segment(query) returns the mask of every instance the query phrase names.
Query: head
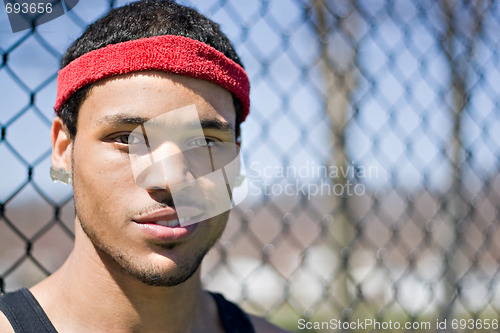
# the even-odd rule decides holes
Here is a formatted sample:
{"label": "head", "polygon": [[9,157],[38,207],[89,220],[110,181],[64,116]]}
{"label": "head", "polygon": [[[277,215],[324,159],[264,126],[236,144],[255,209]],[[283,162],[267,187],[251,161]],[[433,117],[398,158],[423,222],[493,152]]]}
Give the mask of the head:
{"label": "head", "polygon": [[[220,29],[219,25],[191,8],[180,5],[171,0],[146,0],[132,3],[129,5],[112,10],[104,17],[89,26],[85,32],[67,50],[61,62],[61,68],[65,67],[74,60],[91,51],[102,48],[108,45],[127,41],[156,36],[169,35],[184,36],[211,46],[242,67],[243,66],[230,41]],[[67,127],[72,139],[76,136],[79,108],[93,85],[91,84],[80,89],[66,102],[58,114]],[[240,127],[242,120],[242,103],[234,95],[232,96],[236,117],[236,139],[240,139]]]}
{"label": "head", "polygon": [[[53,152],[52,161],[54,167],[72,171],[76,216],[76,233],[75,246],[90,244],[109,267],[150,285],[159,286],[173,286],[186,281],[197,271],[203,258],[223,232],[229,213],[224,211],[215,216],[211,215],[198,224],[208,206],[214,207],[223,199],[213,195],[214,179],[196,177],[183,152],[198,146],[218,142],[238,147],[240,133],[239,128],[243,117],[241,100],[222,86],[207,80],[155,70],[141,70],[104,78],[80,88],[67,99],[59,110],[52,129]],[[211,46],[236,63],[242,65],[231,44],[215,23],[193,10],[170,1],[151,0],[137,2],[111,11],[95,23],[69,48],[62,61],[62,69],[84,55],[112,44],[164,35],[184,36]],[[145,138],[148,149],[154,138],[170,135],[146,155],[151,158],[162,157],[161,163],[152,163],[165,167],[169,172],[136,172],[130,156],[131,149],[138,145],[138,129],[148,129],[151,138]],[[186,108],[196,113],[202,128],[192,129],[193,119],[186,116]],[[191,224],[179,226],[181,208]],[[176,193],[182,193],[182,201],[175,201]]]}

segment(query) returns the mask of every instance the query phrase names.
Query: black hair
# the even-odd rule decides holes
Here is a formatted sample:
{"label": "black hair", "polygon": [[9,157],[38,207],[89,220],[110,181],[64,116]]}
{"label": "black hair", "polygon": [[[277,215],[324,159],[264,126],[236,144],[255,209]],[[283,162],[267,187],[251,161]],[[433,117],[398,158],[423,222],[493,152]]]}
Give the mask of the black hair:
{"label": "black hair", "polygon": [[[218,24],[212,21],[192,8],[180,5],[171,0],[141,0],[110,11],[104,16],[89,26],[85,32],[69,47],[61,61],[61,69],[75,59],[91,51],[113,44],[138,39],[163,35],[178,35],[197,40],[213,47],[243,67],[239,58],[229,40],[221,31]],[[87,85],[79,90],[68,99],[59,112],[59,116],[67,126],[71,139],[75,139],[79,108],[86,97],[92,85]],[[236,113],[235,136],[239,139],[242,113],[242,106],[240,100],[233,95],[233,101]]]}

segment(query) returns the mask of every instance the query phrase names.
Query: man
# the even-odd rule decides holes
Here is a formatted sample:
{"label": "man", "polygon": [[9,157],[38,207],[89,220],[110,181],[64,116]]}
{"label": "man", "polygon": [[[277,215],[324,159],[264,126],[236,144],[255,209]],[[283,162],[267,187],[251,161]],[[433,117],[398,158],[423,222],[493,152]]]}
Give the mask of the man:
{"label": "man", "polygon": [[240,62],[230,43],[215,23],[193,10],[170,1],[151,0],[137,2],[114,10],[91,26],[68,50],[63,59],[58,78],[58,93],[55,109],[57,114],[52,127],[52,178],[73,184],[76,216],[74,249],[61,268],[52,275],[30,289],[4,295],[0,301],[0,332],[139,332],[144,333],[155,332],[284,332],[263,319],[245,314],[236,306],[219,295],[202,291],[200,280],[200,262],[223,232],[234,197],[232,193],[240,166],[238,162],[239,127],[249,111],[249,84]]}

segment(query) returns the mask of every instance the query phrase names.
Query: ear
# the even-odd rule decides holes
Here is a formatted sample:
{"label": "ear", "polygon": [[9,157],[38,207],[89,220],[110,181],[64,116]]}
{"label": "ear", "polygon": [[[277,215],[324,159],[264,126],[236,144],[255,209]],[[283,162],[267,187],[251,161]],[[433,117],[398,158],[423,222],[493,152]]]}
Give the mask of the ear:
{"label": "ear", "polygon": [[71,171],[71,157],[72,141],[70,137],[69,132],[66,126],[60,117],[56,117],[53,122],[51,130],[52,152],[51,160],[52,162],[52,166],[57,169],[63,169],[67,171]]}

